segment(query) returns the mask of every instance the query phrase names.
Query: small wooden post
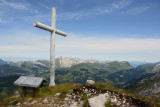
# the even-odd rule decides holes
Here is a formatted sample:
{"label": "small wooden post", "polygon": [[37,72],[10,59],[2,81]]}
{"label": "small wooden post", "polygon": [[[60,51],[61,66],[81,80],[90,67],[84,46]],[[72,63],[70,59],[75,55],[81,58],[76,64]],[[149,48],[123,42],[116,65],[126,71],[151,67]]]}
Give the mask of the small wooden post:
{"label": "small wooden post", "polygon": [[22,92],[21,96],[24,97],[26,96],[26,87],[22,87]]}

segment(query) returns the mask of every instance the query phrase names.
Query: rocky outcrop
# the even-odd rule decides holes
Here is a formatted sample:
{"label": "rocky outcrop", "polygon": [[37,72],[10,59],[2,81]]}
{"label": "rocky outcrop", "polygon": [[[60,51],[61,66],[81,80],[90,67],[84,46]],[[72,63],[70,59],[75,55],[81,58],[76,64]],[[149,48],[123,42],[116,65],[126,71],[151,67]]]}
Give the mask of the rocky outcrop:
{"label": "rocky outcrop", "polygon": [[160,78],[160,63],[158,64],[153,68],[152,73],[156,74],[150,78],[152,79],[150,80],[156,80],[154,79]]}
{"label": "rocky outcrop", "polygon": [[151,107],[151,106],[150,104],[140,100],[141,99],[136,99],[132,97],[124,95],[118,93],[114,93],[113,91],[113,93],[109,91],[108,91],[104,94],[99,94],[99,95],[89,99],[88,100],[90,107],[106,107],[104,106],[106,101],[111,102],[111,104],[116,106],[119,107]]}
{"label": "rocky outcrop", "polygon": [[160,63],[159,63],[153,68],[152,73],[153,75],[151,77],[144,79],[143,79],[138,83],[142,85],[143,85],[144,89],[143,89],[138,93],[141,95],[145,96],[149,96],[153,97],[160,98],[160,80],[159,82],[160,78]]}
{"label": "rocky outcrop", "polygon": [[106,92],[105,94],[101,94],[92,98],[90,98],[89,97],[88,102],[91,107],[106,107],[104,105],[107,100],[106,98],[107,94]]}
{"label": "rocky outcrop", "polygon": [[105,102],[110,101],[108,102],[112,102],[110,103],[119,107],[150,107],[152,106],[148,103],[139,99],[136,99],[130,96],[128,96],[124,94],[119,93],[111,90],[101,89],[96,87],[92,85],[84,85],[86,86],[82,86],[75,88],[74,88],[72,92],[65,95],[65,99],[64,97],[62,100],[61,93],[57,93],[53,96],[42,98],[35,98],[37,99],[30,98],[26,99],[23,103],[22,101],[20,102],[14,101],[8,102],[13,104],[13,103],[17,106],[35,106],[35,107],[39,106],[46,107],[44,106],[61,107],[83,107],[85,106],[83,105],[87,103],[87,106],[84,107],[104,107],[105,107]]}
{"label": "rocky outcrop", "polygon": [[155,82],[151,87],[139,93],[142,95],[147,96],[151,96],[155,97],[160,98],[160,94],[159,96],[160,90],[160,82]]}
{"label": "rocky outcrop", "polygon": [[152,73],[155,73],[160,72],[160,63],[158,64],[153,68]]}
{"label": "rocky outcrop", "polygon": [[[148,103],[139,99],[136,99],[130,96],[125,95],[111,90],[106,90],[100,89],[96,87],[92,86],[87,86],[83,87],[75,88],[71,94],[73,96],[74,96],[75,101],[81,101],[81,96],[88,96],[86,97],[90,99],[85,99],[89,101],[88,102],[89,107],[104,107],[104,105],[106,101],[110,101],[113,104],[119,107],[133,107],[131,106],[136,107],[150,107],[152,106]],[[79,107],[79,105],[77,105],[77,107]],[[79,104],[79,102],[77,103]]]}

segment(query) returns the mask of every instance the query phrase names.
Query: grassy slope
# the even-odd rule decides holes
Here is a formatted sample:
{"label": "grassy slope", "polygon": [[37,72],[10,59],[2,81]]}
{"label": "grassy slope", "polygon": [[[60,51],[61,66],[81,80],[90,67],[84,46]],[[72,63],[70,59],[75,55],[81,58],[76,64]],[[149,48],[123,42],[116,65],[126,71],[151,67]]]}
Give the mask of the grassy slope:
{"label": "grassy slope", "polygon": [[149,78],[143,79],[143,81],[138,81],[135,83],[133,83],[125,87],[125,89],[129,91],[130,92],[134,93],[138,93],[145,90],[150,88],[155,82],[160,82],[160,77],[158,78],[154,80],[153,80]]}
{"label": "grassy slope", "polygon": [[118,72],[112,73],[111,75],[107,76],[108,79],[112,81],[113,81],[114,84],[120,86],[129,82],[131,82],[142,77],[144,75],[149,75],[147,74],[152,72],[152,70],[157,63],[148,63],[150,64],[146,64],[139,66],[138,67],[126,70],[122,70]]}
{"label": "grassy slope", "polygon": [[104,82],[108,82],[112,83],[112,81],[111,81],[106,77],[109,75],[113,73],[118,72],[121,70],[127,70],[133,68],[129,63],[125,62],[126,63],[118,62],[113,62],[111,63],[106,64],[98,63],[83,63],[75,65],[70,68],[66,69],[57,69],[56,74],[56,82],[59,83],[71,82],[78,83],[85,83],[87,79],[91,79],[96,81],[97,82],[99,81]]}
{"label": "grassy slope", "polygon": [[[82,86],[86,86],[87,85],[83,85],[68,83],[64,84],[57,84],[56,86],[52,87],[45,87],[40,90],[40,91],[36,93],[36,97],[31,99],[33,100],[32,101],[39,99],[39,98],[52,97],[57,93],[61,93],[60,98],[59,100],[63,100],[64,99],[66,94],[72,92],[73,90],[73,88],[82,87]],[[95,83],[94,86],[101,89],[105,89],[114,91],[125,95],[134,97],[135,98],[142,99],[140,100],[146,101],[158,106],[160,101],[158,99],[154,99],[149,97],[145,97],[134,94],[127,93],[127,92],[121,89],[115,87],[107,83]],[[29,98],[31,97],[27,96],[26,98],[12,98],[12,96],[5,98],[4,100],[0,102],[0,105],[5,105],[5,106],[10,105],[14,105],[18,102],[22,102],[21,103],[25,101]],[[8,103],[11,102],[13,103]]]}

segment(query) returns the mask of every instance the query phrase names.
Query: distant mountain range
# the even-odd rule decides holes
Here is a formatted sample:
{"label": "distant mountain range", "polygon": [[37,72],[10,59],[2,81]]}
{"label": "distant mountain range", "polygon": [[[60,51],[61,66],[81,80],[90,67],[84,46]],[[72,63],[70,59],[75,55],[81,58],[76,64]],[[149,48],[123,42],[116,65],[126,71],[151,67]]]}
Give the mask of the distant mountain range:
{"label": "distant mountain range", "polygon": [[[97,82],[99,81],[102,82],[108,82],[118,87],[124,88],[129,91],[136,92],[138,92],[143,95],[150,95],[153,93],[150,91],[153,87],[154,89],[159,91],[153,91],[156,92],[160,92],[158,88],[158,86],[160,87],[159,83],[156,81],[160,81],[160,76],[159,71],[160,73],[159,67],[160,69],[160,63],[149,63],[137,66],[137,67],[132,66],[130,62],[124,61],[115,61],[109,62],[94,60],[85,60],[77,58],[61,57],[60,57],[55,60],[56,66],[56,73],[55,71],[56,77],[56,83],[66,83],[70,82],[79,83],[84,83],[89,79],[93,80]],[[6,77],[10,78],[10,76],[19,76],[23,75],[32,76],[39,76],[49,80],[49,74],[50,76],[49,68],[50,64],[48,60],[27,61],[12,62],[8,62],[1,60],[0,61],[0,79],[3,80],[3,78]],[[5,86],[2,81],[0,83],[0,92],[3,90],[1,86],[1,85]],[[143,85],[146,86],[144,85],[149,84],[148,87],[143,89]],[[13,79],[4,80],[5,81],[9,81],[13,82],[14,77]],[[151,83],[148,81],[152,81]],[[138,63],[141,64],[143,63]]]}
{"label": "distant mountain range", "polygon": [[[55,59],[57,69],[58,68],[68,68],[72,66],[73,65],[79,64],[82,63],[104,63],[106,62],[102,61],[91,59],[86,60],[78,58],[63,57],[59,57]],[[49,66],[49,60],[44,60],[30,61],[16,61],[18,62],[3,61],[1,58],[0,61],[0,65],[8,64],[10,65],[19,67],[25,63],[27,63],[31,65],[40,65],[44,64],[44,66],[47,65],[45,66]]]}
{"label": "distant mountain range", "polygon": [[[106,63],[114,62],[117,60],[111,61],[101,61],[93,59],[88,59],[86,60],[78,58],[63,57],[60,57],[56,58],[57,62],[62,64],[61,67],[70,67],[72,65],[82,63],[91,63],[95,62]],[[3,59],[7,59],[7,61],[2,61],[4,60],[0,59],[0,65],[3,64],[5,64],[7,62],[17,63],[22,62],[27,62],[27,60],[33,60],[29,58],[20,58],[14,57],[16,58],[12,57],[10,58],[6,57],[8,58],[3,57]],[[149,62],[139,61],[127,61],[134,67],[138,67],[136,66],[142,65],[147,63]],[[47,62],[50,60],[38,60],[41,61]],[[35,61],[30,61],[33,62],[37,62]],[[68,62],[70,63],[65,63]],[[20,60],[22,61],[19,61]],[[58,62],[59,61],[61,62]]]}

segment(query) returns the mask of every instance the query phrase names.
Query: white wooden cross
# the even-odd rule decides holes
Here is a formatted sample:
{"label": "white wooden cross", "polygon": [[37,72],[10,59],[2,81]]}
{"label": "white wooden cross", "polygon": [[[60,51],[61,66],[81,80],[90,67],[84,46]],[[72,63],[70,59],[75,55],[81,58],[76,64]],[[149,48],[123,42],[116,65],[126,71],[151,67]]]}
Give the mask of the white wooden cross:
{"label": "white wooden cross", "polygon": [[56,14],[56,8],[54,7],[52,8],[51,23],[51,27],[43,24],[36,21],[33,22],[33,26],[36,27],[46,30],[51,32],[50,41],[50,84],[48,85],[53,86],[55,86],[55,52],[54,54],[55,46],[55,33],[61,35],[65,37],[66,36],[68,35],[66,33],[61,31],[57,29],[55,29]]}

